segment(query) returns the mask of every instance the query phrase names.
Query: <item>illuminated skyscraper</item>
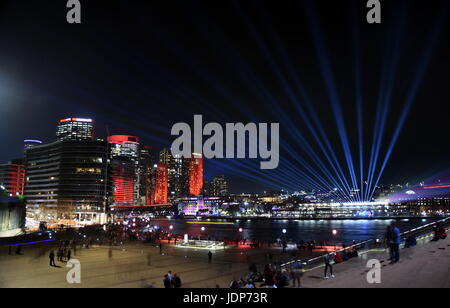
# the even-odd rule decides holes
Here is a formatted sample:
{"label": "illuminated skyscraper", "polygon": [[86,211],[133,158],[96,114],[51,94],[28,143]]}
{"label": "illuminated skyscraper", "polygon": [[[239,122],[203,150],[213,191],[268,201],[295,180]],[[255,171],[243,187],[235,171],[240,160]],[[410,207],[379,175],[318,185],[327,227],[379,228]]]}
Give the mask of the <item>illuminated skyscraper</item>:
{"label": "illuminated skyscraper", "polygon": [[228,183],[226,180],[224,175],[215,175],[210,185],[210,193],[214,196],[220,196],[225,197],[223,196],[228,196]]}
{"label": "illuminated skyscraper", "polygon": [[112,160],[113,178],[113,190],[114,206],[119,207],[130,206],[134,206],[135,202],[134,186],[135,180],[135,169],[133,164],[130,164],[130,162],[127,158],[121,157],[116,157]]}
{"label": "illuminated skyscraper", "polygon": [[25,152],[26,150],[31,148],[35,146],[41,145],[43,142],[39,140],[26,139],[25,141],[24,139],[24,148]]}
{"label": "illuminated skyscraper", "polygon": [[152,172],[153,168],[153,148],[149,146],[142,146],[140,150],[139,167],[139,203],[145,205],[152,205],[154,201],[154,186],[153,188],[154,179],[152,178],[154,173]]}
{"label": "illuminated skyscraper", "polygon": [[112,136],[108,136],[107,140],[111,147],[111,153],[112,157],[127,157],[133,160],[133,161],[137,162],[139,158],[139,144],[140,140],[139,137],[134,136],[122,135],[116,135]]}
{"label": "illuminated skyscraper", "polygon": [[5,187],[10,197],[11,196],[24,195],[24,189],[25,169],[24,165],[19,162],[9,162],[8,164],[0,165],[0,185]]}
{"label": "illuminated skyscraper", "polygon": [[61,119],[58,124],[56,136],[58,141],[86,141],[93,140],[93,119],[73,118]]}
{"label": "illuminated skyscraper", "polygon": [[139,198],[139,138],[135,136],[121,135],[114,135],[107,138],[110,148],[114,178],[114,206],[135,206]]}
{"label": "illuminated skyscraper", "polygon": [[105,223],[108,210],[112,184],[111,173],[107,158],[109,156],[107,143],[100,141],[65,141],[32,147],[25,152],[26,170],[25,189],[28,217],[37,224],[41,221],[58,224],[72,224],[76,222],[84,224],[95,223]]}
{"label": "illuminated skyscraper", "polygon": [[162,163],[157,164],[156,179],[155,200],[155,205],[167,204],[168,202],[168,172],[167,165],[166,165]]}
{"label": "illuminated skyscraper", "polygon": [[[187,178],[183,175],[188,174],[189,170],[189,164],[185,165],[190,159],[185,159],[179,155],[173,156],[171,152],[167,149],[163,149],[160,153],[160,163],[166,164],[168,171],[168,183],[169,195],[172,197],[179,197],[186,196],[189,190]],[[187,167],[187,170],[183,169]]]}
{"label": "illuminated skyscraper", "polygon": [[201,154],[199,154],[193,153],[190,162],[189,174],[189,178],[190,194],[196,196],[200,195],[202,194],[203,186],[203,159]]}

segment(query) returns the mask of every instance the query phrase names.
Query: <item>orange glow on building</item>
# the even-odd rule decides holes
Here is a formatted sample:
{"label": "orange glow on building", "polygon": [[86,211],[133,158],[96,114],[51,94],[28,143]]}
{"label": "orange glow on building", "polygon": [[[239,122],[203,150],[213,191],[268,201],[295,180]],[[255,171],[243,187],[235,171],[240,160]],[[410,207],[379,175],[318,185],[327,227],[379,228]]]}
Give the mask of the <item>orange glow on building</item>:
{"label": "orange glow on building", "polygon": [[168,169],[166,164],[161,163],[157,165],[156,180],[155,200],[155,204],[158,205],[164,204],[168,204]]}
{"label": "orange glow on building", "polygon": [[4,174],[5,179],[0,179],[0,180],[7,190],[10,195],[11,196],[24,195],[25,170],[24,166],[19,164],[9,164],[3,166],[5,170],[5,176]]}
{"label": "orange glow on building", "polygon": [[107,141],[110,143],[123,144],[130,142],[139,143],[140,141],[139,137],[126,135],[115,135],[107,137]]}
{"label": "orange glow on building", "polygon": [[124,206],[134,206],[134,185],[133,172],[128,166],[124,165],[116,165],[114,172],[115,172],[114,179],[114,204],[119,207]]}
{"label": "orange glow on building", "polygon": [[200,195],[202,194],[203,186],[203,171],[204,173],[203,166],[203,159],[201,154],[197,154],[193,153],[192,156],[190,163],[189,170],[189,182],[190,194],[196,196]]}

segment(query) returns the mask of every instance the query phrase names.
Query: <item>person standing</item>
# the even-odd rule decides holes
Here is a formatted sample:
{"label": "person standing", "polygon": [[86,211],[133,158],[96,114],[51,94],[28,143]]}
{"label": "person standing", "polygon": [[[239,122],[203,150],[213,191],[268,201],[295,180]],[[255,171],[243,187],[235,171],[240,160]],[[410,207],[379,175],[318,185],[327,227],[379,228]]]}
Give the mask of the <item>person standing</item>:
{"label": "person standing", "polygon": [[[333,255],[334,254],[325,254],[324,259],[325,266],[324,279],[334,278],[335,277],[333,274],[333,267],[331,264],[332,259]],[[328,270],[330,270],[330,272],[331,276],[328,276]]]}
{"label": "person standing", "polygon": [[52,267],[56,267],[55,260],[55,254],[53,250],[52,249],[49,255],[50,262],[50,266]]}
{"label": "person standing", "polygon": [[164,277],[163,284],[164,282],[164,287],[167,288],[171,288],[171,282],[167,274]]}
{"label": "person standing", "polygon": [[389,261],[393,261],[394,259],[393,242],[393,232],[392,227],[390,224],[387,228],[385,235],[385,241],[388,248],[390,257]]}
{"label": "person standing", "polygon": [[63,249],[60,247],[58,250],[57,254],[58,260],[59,262],[63,262]]}
{"label": "person standing", "polygon": [[18,245],[16,250],[16,254],[18,255],[22,255],[22,246],[20,245]]}
{"label": "person standing", "polygon": [[297,287],[300,288],[301,286],[301,278],[303,273],[302,270],[302,266],[301,262],[297,261],[295,261],[292,266],[293,272],[293,287],[295,288],[297,282]]}
{"label": "person standing", "polygon": [[176,274],[175,273],[173,278],[172,281],[173,288],[181,288],[182,284],[180,277]]}
{"label": "person standing", "polygon": [[208,256],[209,264],[213,263],[212,262],[212,257],[213,255],[211,251],[208,252]]}
{"label": "person standing", "polygon": [[393,224],[392,228],[393,240],[392,238],[393,260],[392,259],[391,263],[398,263],[400,260],[400,251],[401,237],[401,233],[399,228],[394,224]]}

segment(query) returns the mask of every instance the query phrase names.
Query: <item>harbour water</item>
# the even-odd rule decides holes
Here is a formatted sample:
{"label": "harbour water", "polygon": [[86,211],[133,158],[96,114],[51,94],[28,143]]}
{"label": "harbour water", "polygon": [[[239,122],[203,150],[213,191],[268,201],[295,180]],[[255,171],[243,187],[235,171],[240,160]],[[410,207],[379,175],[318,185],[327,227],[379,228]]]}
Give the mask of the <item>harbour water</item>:
{"label": "harbour water", "polygon": [[[168,231],[172,226],[172,232],[181,235],[188,234],[196,237],[198,236],[232,240],[244,238],[251,240],[257,240],[267,242],[273,242],[279,239],[295,242],[314,240],[348,244],[354,241],[361,241],[378,238],[383,239],[387,226],[393,222],[394,220],[249,220],[245,219],[230,220],[210,219],[206,220],[188,219],[152,219],[149,224]],[[427,219],[409,219],[395,220],[396,221],[402,232],[430,223],[438,219],[429,218]]]}

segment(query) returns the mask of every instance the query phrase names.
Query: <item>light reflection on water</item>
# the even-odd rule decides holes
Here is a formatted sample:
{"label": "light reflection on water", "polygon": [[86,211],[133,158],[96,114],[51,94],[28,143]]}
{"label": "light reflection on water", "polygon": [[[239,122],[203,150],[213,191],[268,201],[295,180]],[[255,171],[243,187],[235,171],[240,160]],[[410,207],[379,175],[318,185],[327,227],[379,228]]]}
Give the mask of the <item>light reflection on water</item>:
{"label": "light reflection on water", "polygon": [[[369,239],[378,238],[383,239],[387,226],[394,220],[285,220],[235,220],[233,225],[204,224],[208,222],[227,222],[226,220],[212,219],[199,224],[186,223],[193,219],[153,219],[149,224],[156,225],[165,230],[169,230],[171,224],[173,227],[173,232],[181,235],[188,234],[191,236],[206,236],[214,238],[235,240],[240,238],[255,239],[261,241],[275,241],[278,239],[284,239],[298,242],[302,240],[307,241],[313,240],[320,241],[351,243],[353,241],[363,241]],[[425,224],[434,220],[412,219],[408,221],[397,221],[402,232]],[[335,236],[331,233],[334,229],[338,232]],[[286,228],[286,235],[281,231]],[[239,232],[239,228],[243,229],[242,233]],[[206,227],[203,232],[201,227]]]}

